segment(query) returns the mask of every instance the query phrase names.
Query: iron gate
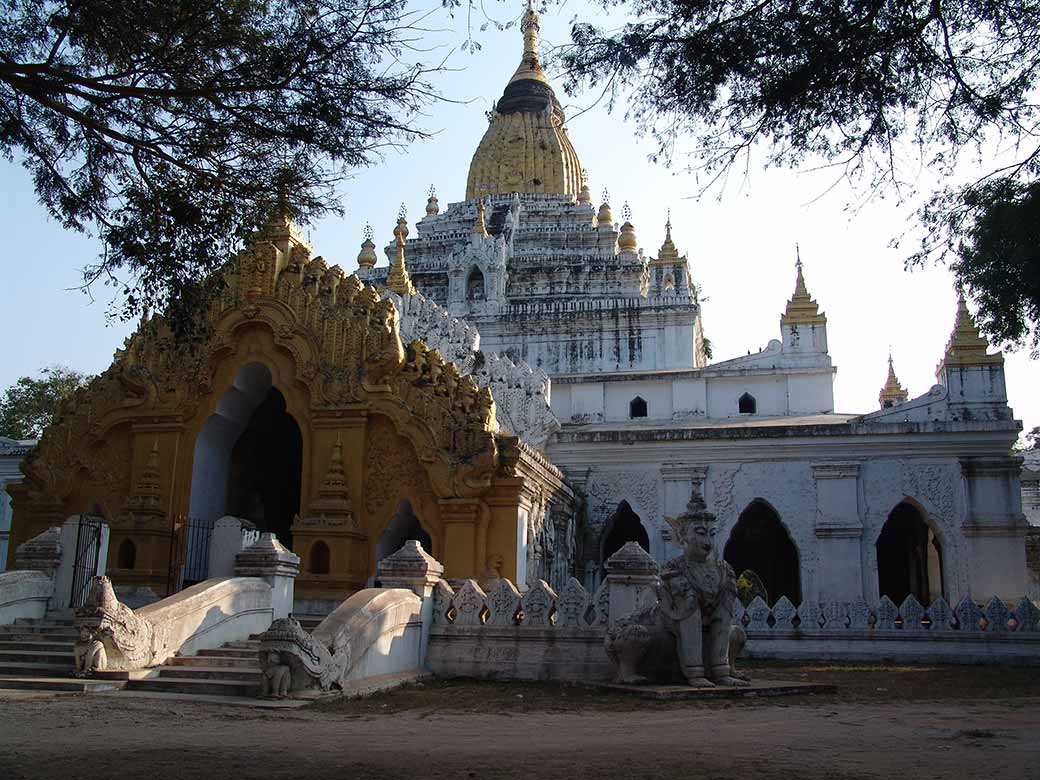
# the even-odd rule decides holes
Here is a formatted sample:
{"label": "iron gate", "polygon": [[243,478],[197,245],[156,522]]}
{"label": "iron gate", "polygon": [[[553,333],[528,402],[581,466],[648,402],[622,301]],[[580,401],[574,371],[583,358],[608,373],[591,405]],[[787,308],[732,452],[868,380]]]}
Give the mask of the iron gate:
{"label": "iron gate", "polygon": [[78,521],[72,582],[69,604],[73,608],[82,607],[86,602],[92,580],[97,574],[101,543],[103,518],[97,515],[81,514]]}
{"label": "iron gate", "polygon": [[210,543],[217,518],[206,519],[180,516],[173,520],[171,531],[170,569],[168,579],[168,594],[172,594],[208,578]]}

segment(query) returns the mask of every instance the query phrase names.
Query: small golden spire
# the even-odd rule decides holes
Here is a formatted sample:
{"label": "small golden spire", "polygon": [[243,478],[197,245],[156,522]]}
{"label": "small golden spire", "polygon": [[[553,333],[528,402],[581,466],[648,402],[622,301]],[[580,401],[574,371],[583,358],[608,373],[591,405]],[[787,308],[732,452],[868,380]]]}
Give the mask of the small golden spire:
{"label": "small golden spire", "polygon": [[428,200],[426,206],[426,216],[434,216],[439,214],[439,202],[436,193],[435,187],[431,184]]}
{"label": "small golden spire", "polygon": [[879,402],[882,408],[888,408],[900,403],[905,402],[909,396],[908,392],[902,387],[898,380],[894,371],[893,359],[890,349],[888,359],[888,374],[886,382],[879,394]]}
{"label": "small golden spire", "polygon": [[394,232],[396,248],[396,256],[387,277],[386,287],[399,295],[413,295],[416,291],[408,273],[405,260],[405,246],[408,233],[408,226],[405,216],[407,211],[403,203]]}
{"label": "small golden spire", "polygon": [[588,184],[588,175],[586,170],[582,169],[581,179],[582,181],[581,188],[577,197],[578,203],[586,204],[591,203],[591,193]]}
{"label": "small golden spire", "polygon": [[364,239],[361,245],[361,250],[357,257],[357,261],[359,268],[371,268],[377,263],[377,255],[375,251],[375,244],[372,239],[373,233],[370,223],[366,223],[363,234]]}
{"label": "small golden spire", "polygon": [[796,243],[796,281],[794,294],[787,304],[785,312],[781,318],[781,325],[802,324],[826,324],[826,314],[819,312],[819,305],[808,293],[803,274],[803,267],[800,255],[800,248]]}
{"label": "small golden spire", "polygon": [[471,234],[487,237],[489,236],[485,219],[485,213],[486,209],[484,199],[479,199],[477,203],[477,217],[471,229]]}
{"label": "small golden spire", "polygon": [[611,209],[609,203],[609,192],[604,188],[602,195],[602,202],[597,214],[597,224],[600,226],[613,226],[613,219]]}
{"label": "small golden spire", "polygon": [[618,247],[622,252],[627,251],[636,252],[638,244],[634,227],[631,221],[632,214],[631,209],[626,202],[623,208],[622,215],[624,222],[621,228],[620,235],[618,239]]}
{"label": "small golden spire", "polygon": [[674,263],[680,261],[680,255],[673,241],[671,231],[670,209],[668,209],[666,223],[666,236],[659,251],[659,255],[656,261],[660,264]]}
{"label": "small golden spire", "polygon": [[988,354],[989,342],[979,331],[967,306],[963,288],[958,288],[957,314],[954,327],[943,358],[937,369],[937,375],[946,366],[964,366],[1003,365],[1003,355],[999,351],[995,354]]}

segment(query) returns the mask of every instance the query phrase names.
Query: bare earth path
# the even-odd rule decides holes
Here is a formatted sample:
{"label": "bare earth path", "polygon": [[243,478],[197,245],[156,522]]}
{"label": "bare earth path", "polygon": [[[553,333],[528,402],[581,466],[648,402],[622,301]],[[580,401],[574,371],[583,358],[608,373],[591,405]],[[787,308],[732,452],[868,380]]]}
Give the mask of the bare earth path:
{"label": "bare earth path", "polygon": [[807,778],[833,780],[870,777],[918,780],[929,778],[1040,778],[1040,673],[1036,670],[977,671],[967,670],[771,669],[758,676],[826,679],[843,685],[838,695],[736,702],[658,704],[576,687],[447,681],[428,684],[363,700],[325,702],[301,710],[271,711],[113,696],[47,696],[10,693],[0,698],[0,778],[208,778],[380,778],[589,778]]}

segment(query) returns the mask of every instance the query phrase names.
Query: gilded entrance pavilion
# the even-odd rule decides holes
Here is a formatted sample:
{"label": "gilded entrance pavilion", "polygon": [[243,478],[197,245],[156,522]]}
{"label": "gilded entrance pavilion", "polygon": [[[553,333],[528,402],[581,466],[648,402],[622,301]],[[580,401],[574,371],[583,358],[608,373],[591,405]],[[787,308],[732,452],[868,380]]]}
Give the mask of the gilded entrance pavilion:
{"label": "gilded entrance pavilion", "polygon": [[[540,513],[573,514],[573,495],[558,469],[517,437],[499,431],[493,395],[419,339],[402,342],[398,312],[388,290],[366,285],[316,256],[288,219],[278,219],[257,233],[226,273],[227,288],[208,310],[209,334],[202,346],[190,353],[178,348],[160,316],[143,321],[107,370],[67,401],[25,465],[25,482],[11,487],[14,516],[11,549],[78,513],[100,514],[111,528],[108,574],[118,587],[146,587],[163,596],[176,587],[171,572],[183,559],[183,527],[195,518],[244,517],[275,533],[302,558],[296,598],[340,601],[372,580],[377,561],[417,535],[444,565],[446,577],[478,577],[492,567],[499,576],[522,579],[529,518]],[[413,290],[406,277],[387,282],[407,296]],[[402,247],[407,228],[402,218],[398,232]]]}

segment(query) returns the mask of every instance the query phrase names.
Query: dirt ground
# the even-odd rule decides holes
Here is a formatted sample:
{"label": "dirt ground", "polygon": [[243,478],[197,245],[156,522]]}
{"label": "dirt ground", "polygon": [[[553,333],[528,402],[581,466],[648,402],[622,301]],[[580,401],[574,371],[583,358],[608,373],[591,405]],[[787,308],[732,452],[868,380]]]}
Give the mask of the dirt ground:
{"label": "dirt ground", "polygon": [[808,679],[839,684],[837,694],[771,699],[665,703],[577,686],[438,680],[361,700],[326,700],[299,710],[266,710],[110,696],[7,694],[0,696],[0,778],[136,778],[159,779],[324,778],[396,780],[400,778],[614,778],[811,779],[1040,778],[1040,669],[904,668],[772,665],[746,668],[759,679]]}

